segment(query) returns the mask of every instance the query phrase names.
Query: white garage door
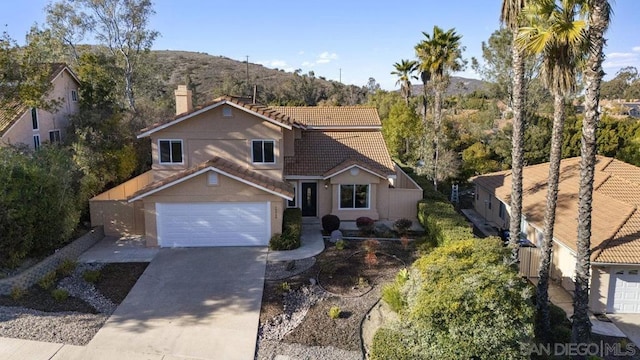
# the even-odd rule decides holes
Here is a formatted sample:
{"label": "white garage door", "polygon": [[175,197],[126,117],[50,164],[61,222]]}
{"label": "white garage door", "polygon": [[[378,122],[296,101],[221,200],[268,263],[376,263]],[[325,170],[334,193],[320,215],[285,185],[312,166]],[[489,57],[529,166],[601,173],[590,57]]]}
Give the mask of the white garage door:
{"label": "white garage door", "polygon": [[609,299],[608,312],[615,313],[640,313],[640,277],[638,269],[617,269],[612,272],[610,284],[611,289]]}
{"label": "white garage door", "polygon": [[225,203],[156,203],[158,239],[159,247],[199,247],[222,246],[267,246],[270,235],[270,228],[269,223],[270,215],[268,202],[252,203],[242,203],[229,202]]}

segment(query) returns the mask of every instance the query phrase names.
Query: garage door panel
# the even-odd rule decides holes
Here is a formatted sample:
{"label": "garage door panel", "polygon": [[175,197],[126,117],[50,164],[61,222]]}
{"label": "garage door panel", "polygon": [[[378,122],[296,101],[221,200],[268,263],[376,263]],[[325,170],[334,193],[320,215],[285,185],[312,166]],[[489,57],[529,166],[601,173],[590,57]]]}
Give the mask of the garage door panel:
{"label": "garage door panel", "polygon": [[638,269],[630,269],[618,269],[611,272],[610,291],[610,297],[608,309],[608,312],[615,313],[640,313],[640,277]]}
{"label": "garage door panel", "polygon": [[269,210],[268,203],[207,203],[185,204],[162,203],[156,205],[159,244],[163,247],[229,246],[267,246],[270,233],[269,224]]}

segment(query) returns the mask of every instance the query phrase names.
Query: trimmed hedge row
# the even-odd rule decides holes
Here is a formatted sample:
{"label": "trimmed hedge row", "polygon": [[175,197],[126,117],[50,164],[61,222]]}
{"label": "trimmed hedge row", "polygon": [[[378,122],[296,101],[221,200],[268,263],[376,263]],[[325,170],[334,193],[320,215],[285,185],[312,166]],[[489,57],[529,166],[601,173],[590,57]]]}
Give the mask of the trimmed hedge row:
{"label": "trimmed hedge row", "polygon": [[302,230],[302,216],[301,209],[297,208],[289,208],[284,211],[283,218],[282,234],[276,234],[270,239],[269,246],[270,250],[292,250],[300,247],[301,232]]}
{"label": "trimmed hedge row", "polygon": [[438,246],[456,241],[474,238],[473,232],[465,218],[455,211],[454,207],[449,203],[444,201],[422,200],[418,204],[418,220],[425,229],[428,238],[432,240],[434,244]]}

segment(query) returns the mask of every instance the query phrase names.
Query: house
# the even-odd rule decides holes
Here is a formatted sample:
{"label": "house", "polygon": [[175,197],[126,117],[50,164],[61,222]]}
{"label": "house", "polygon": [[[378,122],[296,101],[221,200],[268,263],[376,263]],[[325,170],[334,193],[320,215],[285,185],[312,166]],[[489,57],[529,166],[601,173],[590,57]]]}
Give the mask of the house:
{"label": "house", "polygon": [[54,112],[36,108],[29,108],[25,105],[18,102],[11,105],[11,111],[0,110],[0,146],[5,146],[9,144],[24,144],[33,149],[37,149],[42,142],[61,142],[65,136],[65,131],[68,125],[70,115],[77,113],[79,108],[78,97],[79,80],[66,64],[53,62],[50,66],[50,80],[52,84],[52,88],[46,96],[47,100],[56,100],[61,102]]}
{"label": "house", "polygon": [[[595,313],[640,313],[640,168],[612,158],[598,156],[596,165],[592,212],[590,309]],[[551,277],[569,291],[574,289],[573,281],[575,272],[578,206],[578,194],[580,179],[580,158],[562,159],[557,205],[551,273]],[[522,235],[539,248],[542,241],[549,163],[524,167],[523,173],[523,188]],[[472,181],[476,184],[475,210],[498,227],[508,228],[511,185],[511,171],[503,171],[475,177]]]}
{"label": "house", "polygon": [[318,218],[331,213],[343,220],[354,220],[362,216],[378,219],[416,218],[416,204],[422,197],[422,190],[392,161],[381,133],[381,122],[375,109],[366,107],[266,107],[241,98],[224,96],[198,108],[192,109],[191,92],[181,85],[176,92],[176,116],[141,130],[138,137],[150,139],[153,163],[150,171],[93,198],[90,203],[92,225],[103,225],[106,234],[117,236],[136,234],[145,236],[147,246],[156,247],[266,245],[273,234],[281,232],[283,211],[287,208],[300,208],[304,217]]}

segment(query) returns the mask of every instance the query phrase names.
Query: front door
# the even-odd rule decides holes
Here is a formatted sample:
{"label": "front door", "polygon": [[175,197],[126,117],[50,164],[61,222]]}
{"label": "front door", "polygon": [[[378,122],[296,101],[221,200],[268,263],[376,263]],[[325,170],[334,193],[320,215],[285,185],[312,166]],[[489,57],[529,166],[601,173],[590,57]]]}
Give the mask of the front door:
{"label": "front door", "polygon": [[302,216],[311,217],[317,216],[317,183],[301,183],[301,199],[302,203],[301,206]]}

